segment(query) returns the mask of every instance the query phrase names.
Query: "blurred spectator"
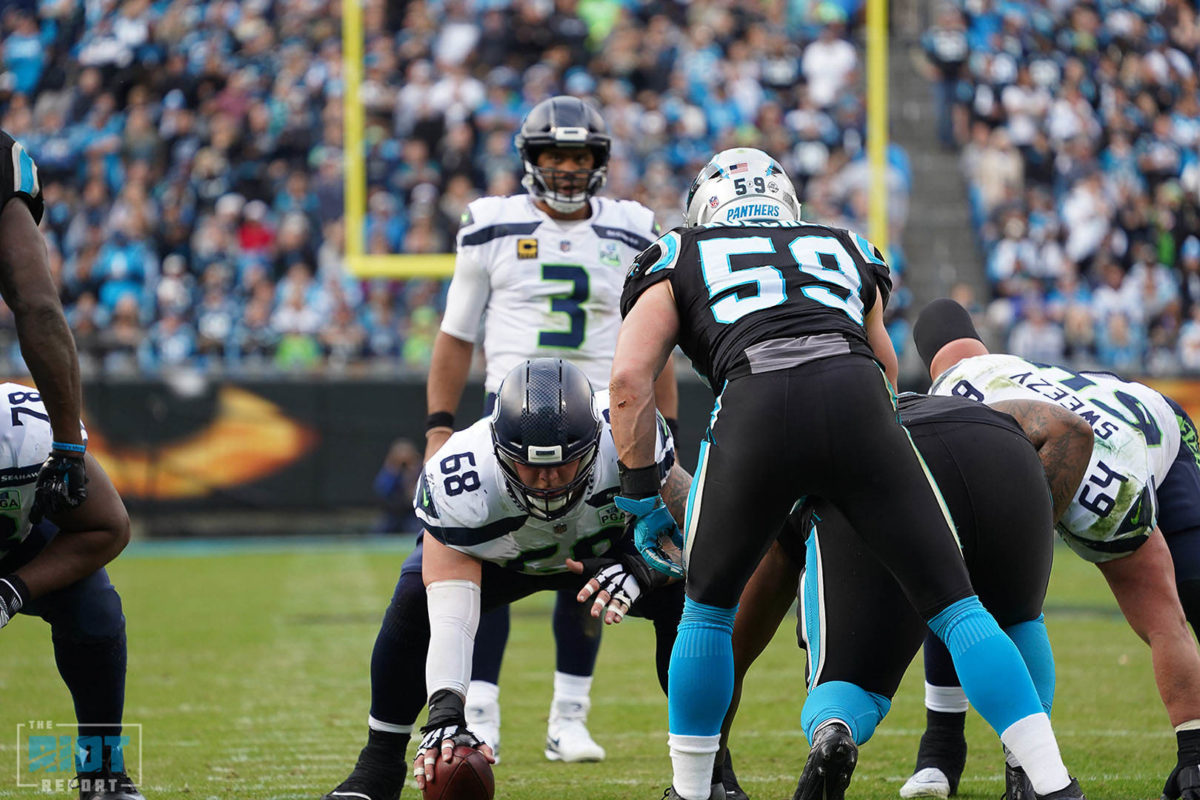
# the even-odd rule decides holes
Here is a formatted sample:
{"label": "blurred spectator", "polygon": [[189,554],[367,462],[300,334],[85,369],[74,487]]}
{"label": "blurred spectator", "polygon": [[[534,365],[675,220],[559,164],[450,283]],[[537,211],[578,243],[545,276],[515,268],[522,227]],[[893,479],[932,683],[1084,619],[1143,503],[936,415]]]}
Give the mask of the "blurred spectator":
{"label": "blurred spectator", "polygon": [[[924,40],[928,59],[937,66],[935,43],[946,41],[952,53],[960,21],[964,21],[969,54],[957,75],[968,85],[970,135],[963,148],[962,165],[969,182],[972,218],[984,247],[993,294],[989,317],[1000,322],[1013,347],[1031,348],[1040,340],[1053,352],[1048,324],[1061,327],[1063,357],[1078,365],[1154,373],[1198,368],[1195,304],[1200,297],[1200,163],[1195,153],[1200,129],[1200,90],[1195,65],[1200,58],[1200,32],[1191,3],[996,5],[955,0],[943,8]],[[931,71],[942,114],[947,72]],[[945,142],[945,119],[939,116],[939,134]]]}
{"label": "blurred spectator", "polygon": [[383,514],[373,530],[380,533],[418,533],[421,529],[421,523],[416,517],[413,505],[415,491],[422,467],[422,456],[410,440],[401,437],[393,442],[374,482],[374,490],[383,508]]}

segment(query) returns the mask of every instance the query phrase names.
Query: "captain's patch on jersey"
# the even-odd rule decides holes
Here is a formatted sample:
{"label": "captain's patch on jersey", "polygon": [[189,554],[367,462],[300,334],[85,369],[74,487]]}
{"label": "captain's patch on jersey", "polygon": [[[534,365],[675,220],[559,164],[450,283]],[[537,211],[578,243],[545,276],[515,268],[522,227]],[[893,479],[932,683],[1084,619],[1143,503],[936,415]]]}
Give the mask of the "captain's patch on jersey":
{"label": "captain's patch on jersey", "polygon": [[520,259],[526,259],[537,258],[538,254],[538,240],[535,238],[522,238],[517,240],[517,257]]}

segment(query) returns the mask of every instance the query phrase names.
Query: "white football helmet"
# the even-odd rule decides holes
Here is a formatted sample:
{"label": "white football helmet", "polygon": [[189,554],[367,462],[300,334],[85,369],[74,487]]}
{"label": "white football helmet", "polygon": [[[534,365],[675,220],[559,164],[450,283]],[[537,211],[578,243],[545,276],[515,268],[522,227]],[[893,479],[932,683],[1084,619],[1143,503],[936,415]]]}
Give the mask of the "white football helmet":
{"label": "white football helmet", "polygon": [[685,224],[690,227],[710,222],[735,223],[750,221],[796,221],[800,220],[801,206],[792,183],[778,162],[763,151],[751,148],[733,148],[718,153],[702,168],[690,187],[685,204]]}

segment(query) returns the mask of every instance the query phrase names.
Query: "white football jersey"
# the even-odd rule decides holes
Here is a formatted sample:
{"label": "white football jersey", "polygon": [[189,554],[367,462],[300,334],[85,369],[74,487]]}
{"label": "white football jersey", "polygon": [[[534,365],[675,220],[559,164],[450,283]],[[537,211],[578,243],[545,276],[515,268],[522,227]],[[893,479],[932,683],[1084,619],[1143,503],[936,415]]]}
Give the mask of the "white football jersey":
{"label": "white football jersey", "polygon": [[940,376],[930,389],[931,394],[960,396],[990,404],[1014,399],[1050,401],[1079,415],[1090,424],[1096,437],[1088,469],[1073,501],[1057,526],[1060,534],[1076,553],[1093,562],[1108,561],[1128,554],[1138,547],[1155,528],[1157,516],[1156,486],[1163,481],[1179,450],[1180,432],[1175,413],[1159,393],[1143,385],[1123,380],[1108,373],[1076,372],[1060,367],[1033,363],[1014,356],[996,354],[965,359]]}
{"label": "white football jersey", "polygon": [[53,435],[48,415],[36,389],[18,383],[2,383],[0,387],[0,556],[13,549],[27,537],[32,527],[29,522],[29,513],[33,502],[38,472],[51,450]]}
{"label": "white football jersey", "polygon": [[[624,533],[625,515],[612,500],[619,492],[617,454],[609,423],[607,392],[598,392],[594,398],[604,420],[596,461],[585,496],[566,514],[554,520],[540,520],[527,514],[510,493],[493,448],[489,417],[479,420],[469,428],[454,433],[425,466],[414,499],[415,509],[428,534],[457,551],[527,574],[547,574],[567,572],[565,561],[568,557],[578,560],[603,555]],[[664,480],[674,462],[673,440],[660,417],[655,456]]]}
{"label": "white football jersey", "polygon": [[652,211],[635,202],[593,197],[591,217],[577,221],[555,220],[535,206],[529,194],[506,197],[487,197],[471,202],[458,236],[455,271],[448,294],[441,330],[463,341],[478,342],[482,328],[482,344],[486,359],[485,391],[496,392],[504,376],[521,361],[544,357],[560,357],[583,369],[595,389],[607,389],[620,321],[619,302],[627,268],[637,255],[659,237]]}

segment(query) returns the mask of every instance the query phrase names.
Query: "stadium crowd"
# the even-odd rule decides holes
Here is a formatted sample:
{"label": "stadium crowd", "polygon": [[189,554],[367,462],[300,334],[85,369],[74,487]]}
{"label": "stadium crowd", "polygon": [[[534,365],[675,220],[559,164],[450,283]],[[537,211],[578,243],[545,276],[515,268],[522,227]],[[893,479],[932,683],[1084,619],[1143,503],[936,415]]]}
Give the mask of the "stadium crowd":
{"label": "stadium crowd", "polygon": [[[425,367],[438,326],[445,287],[441,280],[358,281],[343,270],[343,78],[338,5],[327,0],[43,0],[8,5],[1,20],[0,125],[26,146],[39,166],[46,204],[44,230],[86,371],[141,372],[181,365],[220,369],[305,369],[359,365]],[[559,91],[590,98],[601,108],[615,139],[607,194],[641,201],[655,210],[665,228],[681,222],[681,192],[712,152],[741,142],[778,154],[805,196],[810,218],[866,230],[866,178],[859,48],[850,41],[861,13],[858,0],[763,5],[643,0],[580,3],[573,0],[369,0],[364,7],[365,50],[361,96],[366,112],[368,199],[365,236],[368,253],[450,253],[460,214],[480,194],[518,194],[522,169],[511,139],[527,109]],[[893,148],[893,231],[903,226],[910,175],[902,152]],[[21,367],[6,311],[0,349],[10,371]]]}
{"label": "stadium crowd", "polygon": [[986,0],[944,4],[923,40],[939,114],[938,134],[944,147],[962,146],[962,167],[968,182],[972,217],[984,254],[991,291],[986,317],[1007,336],[1009,351],[1034,360],[1146,374],[1200,370],[1200,83],[1200,34],[1195,5],[1185,0],[1160,0],[1020,3]]}

